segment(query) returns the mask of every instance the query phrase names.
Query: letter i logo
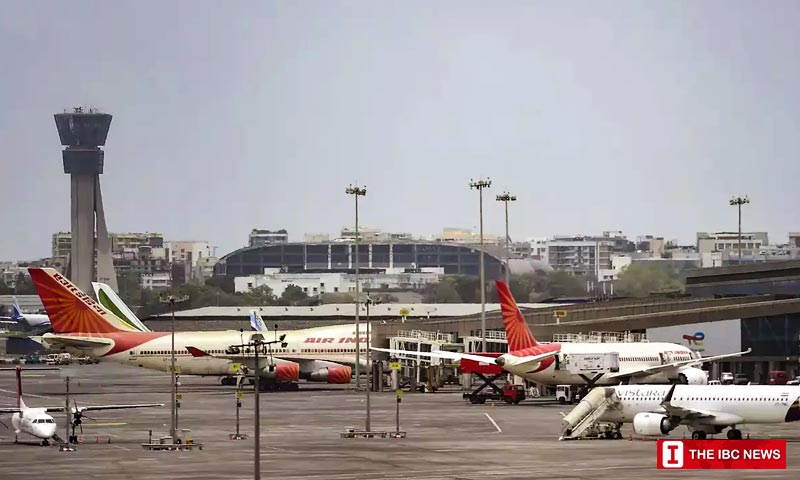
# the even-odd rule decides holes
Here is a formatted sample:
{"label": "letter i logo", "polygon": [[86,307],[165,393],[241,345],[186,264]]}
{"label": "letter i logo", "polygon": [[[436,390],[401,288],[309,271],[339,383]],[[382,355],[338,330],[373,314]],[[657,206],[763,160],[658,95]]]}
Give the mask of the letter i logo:
{"label": "letter i logo", "polygon": [[680,441],[663,441],[661,444],[661,467],[673,469],[682,468],[684,465],[684,444]]}

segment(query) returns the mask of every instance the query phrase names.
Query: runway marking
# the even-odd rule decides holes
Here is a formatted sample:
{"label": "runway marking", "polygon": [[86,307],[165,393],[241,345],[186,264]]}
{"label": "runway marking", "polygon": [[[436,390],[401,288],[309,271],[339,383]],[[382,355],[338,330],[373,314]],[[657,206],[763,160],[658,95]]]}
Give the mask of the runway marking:
{"label": "runway marking", "polygon": [[88,423],[83,426],[87,427],[106,427],[121,426],[128,425],[128,422],[108,422],[104,423]]}
{"label": "runway marking", "polygon": [[502,433],[502,430],[495,421],[488,413],[484,412],[484,414],[494,426],[497,430],[498,433]]}
{"label": "runway marking", "polygon": [[115,448],[127,451],[131,451],[131,449],[116,445],[112,445],[114,444],[110,445],[114,448]]}

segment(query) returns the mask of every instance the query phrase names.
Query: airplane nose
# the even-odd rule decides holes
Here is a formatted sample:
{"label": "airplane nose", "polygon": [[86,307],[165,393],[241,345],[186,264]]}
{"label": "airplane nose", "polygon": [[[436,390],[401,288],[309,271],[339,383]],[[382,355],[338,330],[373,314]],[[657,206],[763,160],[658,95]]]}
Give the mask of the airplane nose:
{"label": "airplane nose", "polygon": [[506,359],[502,356],[496,358],[495,362],[497,365],[502,367],[506,363]]}
{"label": "airplane nose", "polygon": [[45,437],[47,438],[51,438],[55,435],[57,427],[55,424],[47,424],[42,428]]}

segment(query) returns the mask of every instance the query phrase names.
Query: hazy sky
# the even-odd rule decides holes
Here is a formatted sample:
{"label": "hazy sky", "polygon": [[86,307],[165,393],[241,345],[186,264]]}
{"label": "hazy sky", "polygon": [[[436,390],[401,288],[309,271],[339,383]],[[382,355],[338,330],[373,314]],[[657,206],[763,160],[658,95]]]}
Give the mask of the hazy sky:
{"label": "hazy sky", "polygon": [[785,241],[786,231],[799,230],[800,169],[800,2],[685,1],[585,2],[352,1],[212,2],[186,1],[23,1],[3,1],[0,17],[0,177],[2,184],[0,260],[49,256],[51,233],[69,229],[69,180],[62,170],[60,147],[52,114],[81,103],[113,113],[102,183],[109,231],[161,231],[167,239],[209,240],[222,254],[245,244],[250,228],[287,228],[292,238],[300,241],[304,232],[335,232],[353,221],[352,198],[343,192],[350,181],[367,185],[360,223],[388,230],[432,235],[446,226],[472,228],[478,224],[478,194],[468,188],[469,177],[490,176],[493,183],[484,206],[487,231],[503,232],[502,207],[493,197],[507,188],[519,198],[510,211],[512,238],[621,229],[631,236],[653,233],[693,244],[695,231],[736,230],[736,212],[727,202],[735,194],[749,194],[753,203],[746,207],[744,230],[767,230],[774,241]]}

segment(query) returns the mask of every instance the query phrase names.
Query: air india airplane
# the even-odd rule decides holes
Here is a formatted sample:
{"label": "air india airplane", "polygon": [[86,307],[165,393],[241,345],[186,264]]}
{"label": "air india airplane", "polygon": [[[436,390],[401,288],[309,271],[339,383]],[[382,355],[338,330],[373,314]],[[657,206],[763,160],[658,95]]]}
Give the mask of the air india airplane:
{"label": "air india airplane", "polygon": [[[617,384],[622,382],[647,384],[656,383],[672,383],[707,384],[707,374],[699,367],[702,363],[745,354],[751,350],[709,357],[700,358],[685,346],[671,343],[649,342],[589,343],[578,342],[552,343],[540,343],[535,339],[505,282],[497,281],[497,287],[508,344],[508,352],[497,357],[479,353],[462,353],[442,351],[421,352],[374,348],[374,350],[411,357],[416,356],[436,357],[457,360],[465,359],[482,363],[495,363],[508,372],[534,382],[547,385],[582,385]],[[587,355],[603,356],[608,354],[617,357],[617,371],[595,373],[579,372],[569,364],[576,356]]]}
{"label": "air india airplane", "polygon": [[[266,388],[294,388],[292,382],[301,377],[311,381],[334,383],[349,383],[351,379],[351,365],[355,365],[355,325],[340,325],[273,333],[276,339],[285,334],[283,342],[256,365],[252,353],[245,347],[235,356],[230,355],[230,346],[247,344],[257,337],[263,339],[267,332],[225,331],[184,331],[175,333],[176,367],[182,375],[223,376],[222,384],[235,385],[237,376],[257,372],[265,381],[259,383]],[[136,331],[129,321],[124,321],[82,292],[61,274],[51,268],[30,268],[30,274],[50,318],[55,333],[47,333],[41,338],[48,348],[84,355],[89,355],[132,366],[168,371],[171,359],[171,332]],[[367,340],[362,330],[362,347],[361,364],[366,367],[364,346]],[[121,300],[105,297],[112,304]],[[117,308],[121,312],[130,310]]]}

